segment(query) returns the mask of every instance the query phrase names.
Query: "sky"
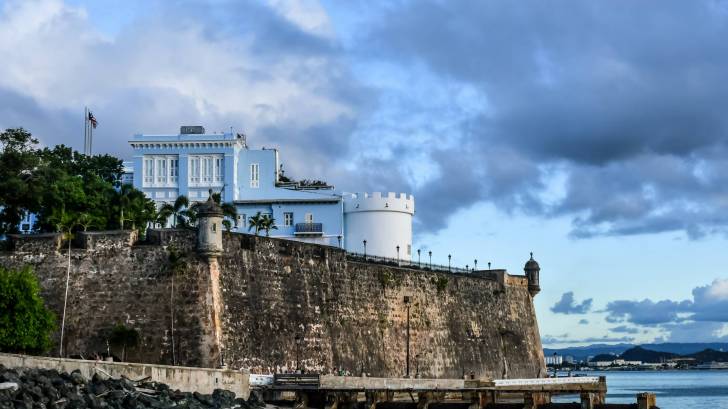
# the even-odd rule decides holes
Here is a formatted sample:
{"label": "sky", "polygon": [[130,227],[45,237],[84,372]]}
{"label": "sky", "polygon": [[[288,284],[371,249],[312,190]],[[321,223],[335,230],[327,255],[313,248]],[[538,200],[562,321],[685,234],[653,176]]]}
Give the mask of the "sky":
{"label": "sky", "polygon": [[278,147],[288,176],[329,181],[341,191],[389,191],[413,193],[416,201],[413,248],[433,252],[433,262],[445,263],[450,253],[456,265],[491,265],[519,275],[531,251],[540,264],[542,292],[534,299],[544,346],[554,347],[602,343],[728,341],[728,80],[728,0],[509,1],[397,0],[387,2],[303,0],[218,1],[107,0],[0,0],[0,129],[24,126],[46,145],[63,144],[82,150],[84,106],[88,106],[99,121],[93,149],[129,159],[128,141],[134,133],[175,133],[181,125],[203,125],[209,131],[246,132],[251,147]]}

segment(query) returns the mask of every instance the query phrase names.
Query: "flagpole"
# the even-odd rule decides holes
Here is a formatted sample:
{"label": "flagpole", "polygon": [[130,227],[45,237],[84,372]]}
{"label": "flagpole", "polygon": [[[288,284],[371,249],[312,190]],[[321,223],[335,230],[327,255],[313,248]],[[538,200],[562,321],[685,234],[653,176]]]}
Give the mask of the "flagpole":
{"label": "flagpole", "polygon": [[88,123],[88,108],[84,106],[84,155],[88,155],[89,136]]}

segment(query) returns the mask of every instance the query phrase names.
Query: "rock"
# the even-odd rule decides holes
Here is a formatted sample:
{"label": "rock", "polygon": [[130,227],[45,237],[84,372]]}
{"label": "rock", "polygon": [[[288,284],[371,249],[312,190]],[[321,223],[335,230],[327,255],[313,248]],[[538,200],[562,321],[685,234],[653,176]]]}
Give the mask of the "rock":
{"label": "rock", "polygon": [[86,379],[84,377],[80,372],[81,371],[76,370],[71,373],[70,376],[72,382],[77,385],[82,385],[86,383]]}
{"label": "rock", "polygon": [[16,382],[2,382],[4,383],[0,383],[0,390],[12,390],[14,391],[19,389],[18,383]]}

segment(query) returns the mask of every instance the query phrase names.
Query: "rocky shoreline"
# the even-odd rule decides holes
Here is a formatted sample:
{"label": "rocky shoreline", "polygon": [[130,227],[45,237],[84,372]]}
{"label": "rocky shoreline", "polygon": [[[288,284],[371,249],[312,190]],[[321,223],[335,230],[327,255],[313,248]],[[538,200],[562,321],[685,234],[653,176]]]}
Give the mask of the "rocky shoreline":
{"label": "rocky shoreline", "polygon": [[0,409],[101,409],[188,408],[192,409],[229,408],[257,409],[265,406],[253,392],[248,400],[236,396],[233,392],[217,389],[210,395],[201,394],[196,392],[184,392],[170,389],[166,384],[153,382],[148,379],[134,380],[126,378],[114,379],[97,372],[90,380],[86,378],[78,371],[60,373],[56,370],[15,368],[11,369],[0,365]]}

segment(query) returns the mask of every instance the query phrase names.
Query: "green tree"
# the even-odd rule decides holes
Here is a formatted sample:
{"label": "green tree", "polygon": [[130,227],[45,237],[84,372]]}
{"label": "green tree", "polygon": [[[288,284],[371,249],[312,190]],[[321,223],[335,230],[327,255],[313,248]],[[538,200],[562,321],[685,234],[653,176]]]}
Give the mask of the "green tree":
{"label": "green tree", "polygon": [[189,200],[186,196],[181,195],[176,198],[174,203],[172,207],[173,207],[173,227],[176,227],[180,217],[181,212],[185,209],[190,206]]}
{"label": "green tree", "polygon": [[259,231],[264,228],[263,227],[265,222],[264,216],[260,213],[262,212],[258,212],[253,216],[249,217],[248,224],[248,231],[253,230],[255,231],[255,235],[258,235]]}
{"label": "green tree", "polygon": [[40,160],[34,148],[38,141],[32,137],[30,133],[20,127],[16,129],[8,129],[0,134],[0,234],[7,233],[14,233],[18,231],[18,225],[27,212],[37,212],[41,207],[41,200],[43,187],[36,179],[35,169],[39,166]]}
{"label": "green tree", "polygon": [[50,348],[50,335],[55,329],[55,319],[53,313],[45,307],[43,300],[40,295],[40,287],[37,279],[29,266],[18,271],[10,270],[0,266],[0,352],[42,353]]}
{"label": "green tree", "polygon": [[126,362],[126,352],[127,348],[133,348],[137,346],[140,338],[138,331],[133,328],[129,328],[122,324],[117,324],[111,331],[109,338],[110,345],[122,348],[122,353],[121,360]]}
{"label": "green tree", "polygon": [[221,203],[221,193],[213,193],[212,196],[213,200],[220,206],[223,212],[224,219],[223,224],[228,231],[230,231],[233,225],[237,227],[237,210],[234,204],[230,202]]}
{"label": "green tree", "polygon": [[263,216],[262,221],[262,226],[261,228],[266,231],[266,236],[270,236],[270,230],[276,230],[278,229],[275,223],[275,219],[269,215],[267,214]]}

